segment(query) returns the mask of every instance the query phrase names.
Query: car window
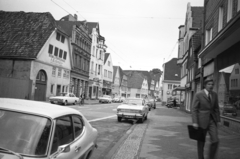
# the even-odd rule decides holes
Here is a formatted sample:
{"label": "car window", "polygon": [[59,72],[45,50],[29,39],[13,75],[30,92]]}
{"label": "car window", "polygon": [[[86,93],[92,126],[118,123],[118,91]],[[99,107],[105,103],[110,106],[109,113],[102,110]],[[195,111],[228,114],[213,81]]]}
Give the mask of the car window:
{"label": "car window", "polygon": [[23,113],[4,110],[0,110],[0,147],[3,147],[15,152],[27,155],[46,155],[47,151],[47,147],[49,139],[49,136],[51,128],[51,122],[48,118]]}
{"label": "car window", "polygon": [[65,116],[65,117],[58,118],[56,121],[55,131],[53,141],[51,152],[51,154],[57,151],[58,147],[62,145],[68,144],[73,141],[73,128],[72,124],[71,119],[69,116]]}
{"label": "car window", "polygon": [[82,118],[79,116],[75,116],[77,115],[73,116],[73,121],[74,125],[72,126],[74,126],[75,138],[76,138],[82,133],[84,125]]}

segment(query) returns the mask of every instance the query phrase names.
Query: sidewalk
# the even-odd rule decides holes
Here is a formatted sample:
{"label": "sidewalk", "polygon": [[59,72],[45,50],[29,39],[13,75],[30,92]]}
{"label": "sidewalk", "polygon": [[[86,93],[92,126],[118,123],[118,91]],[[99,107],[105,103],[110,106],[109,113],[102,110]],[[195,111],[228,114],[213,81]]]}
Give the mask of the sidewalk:
{"label": "sidewalk", "polygon": [[[125,141],[121,145],[115,155],[112,159],[197,159],[197,145],[196,141],[189,139],[187,129],[187,125],[192,123],[191,115],[181,111],[177,109],[166,108],[165,106],[157,105],[157,109],[151,111],[148,118],[149,119],[142,124],[136,124],[135,128],[131,132]],[[240,134],[235,134],[220,126],[219,130],[220,146],[219,145],[218,159],[239,159],[240,153]],[[207,136],[205,148],[205,154],[206,156],[209,146],[209,137]]]}
{"label": "sidewalk", "polygon": [[[93,99],[88,99],[86,100],[85,98],[84,103],[86,105],[90,105],[99,104],[99,100]],[[79,103],[78,102],[78,104],[79,104]]]}

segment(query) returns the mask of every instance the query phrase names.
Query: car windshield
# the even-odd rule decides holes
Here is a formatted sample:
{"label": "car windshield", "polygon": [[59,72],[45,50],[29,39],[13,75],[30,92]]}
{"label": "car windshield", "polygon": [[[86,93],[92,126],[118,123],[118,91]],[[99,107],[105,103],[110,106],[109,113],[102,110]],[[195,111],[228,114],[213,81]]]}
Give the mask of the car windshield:
{"label": "car windshield", "polygon": [[0,147],[25,155],[38,156],[46,155],[47,153],[47,148],[51,126],[51,122],[48,118],[32,115],[10,111],[0,109]]}
{"label": "car windshield", "polygon": [[60,93],[59,97],[60,96],[67,96],[68,93]]}
{"label": "car windshield", "polygon": [[124,104],[135,105],[142,105],[142,102],[144,102],[140,99],[126,99],[124,102]]}

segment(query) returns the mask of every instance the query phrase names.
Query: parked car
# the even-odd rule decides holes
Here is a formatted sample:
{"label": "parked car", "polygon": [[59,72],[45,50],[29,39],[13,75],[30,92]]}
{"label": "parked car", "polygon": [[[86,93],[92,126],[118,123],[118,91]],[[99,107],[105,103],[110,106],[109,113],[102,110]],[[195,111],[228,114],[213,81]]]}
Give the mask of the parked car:
{"label": "parked car", "polygon": [[140,121],[142,123],[145,121],[143,120],[147,120],[149,109],[147,105],[145,100],[140,98],[127,98],[122,104],[117,107],[117,118],[120,123],[122,119],[136,119]]}
{"label": "parked car", "polygon": [[111,103],[112,101],[112,97],[108,95],[103,95],[103,97],[99,97],[99,103]]}
{"label": "parked car", "polygon": [[114,97],[112,100],[112,102],[117,103],[121,103],[122,102],[122,98],[120,97]]}
{"label": "parked car", "polygon": [[76,105],[79,101],[79,98],[74,95],[73,93],[63,92],[58,96],[52,97],[49,98],[49,101],[53,104],[61,104],[65,105],[72,104]]}
{"label": "parked car", "polygon": [[237,110],[235,106],[231,104],[225,104],[223,107],[222,115],[228,115],[237,116],[238,114],[237,115]]}
{"label": "parked car", "polygon": [[154,97],[148,97],[150,103],[152,108],[156,109],[156,101]]}
{"label": "parked car", "polygon": [[145,101],[147,106],[148,106],[149,110],[150,112],[153,107],[152,103],[151,102],[148,98],[144,98]]}
{"label": "parked car", "polygon": [[61,107],[47,103],[27,100],[0,98],[0,142],[0,158],[5,159],[44,159],[56,158],[67,159],[80,159],[78,158],[88,159],[91,155],[97,146],[96,140],[98,133],[96,129],[92,127],[85,117],[78,111],[71,108]]}
{"label": "parked car", "polygon": [[172,100],[174,99],[170,100],[166,103],[166,107],[170,108],[179,107],[180,107],[180,103],[179,99],[176,99],[176,106],[174,106],[174,100]]}

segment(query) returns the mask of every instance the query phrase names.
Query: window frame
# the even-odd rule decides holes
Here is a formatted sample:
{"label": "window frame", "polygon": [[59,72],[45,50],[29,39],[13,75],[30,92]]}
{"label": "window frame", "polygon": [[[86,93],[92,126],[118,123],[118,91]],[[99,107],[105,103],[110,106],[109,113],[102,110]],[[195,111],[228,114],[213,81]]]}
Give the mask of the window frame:
{"label": "window frame", "polygon": [[233,15],[233,0],[228,0],[227,7],[227,22],[228,22],[232,19]]}
{"label": "window frame", "polygon": [[48,52],[49,54],[53,54],[53,49],[54,51],[53,47],[54,49],[53,45],[49,44]]}

